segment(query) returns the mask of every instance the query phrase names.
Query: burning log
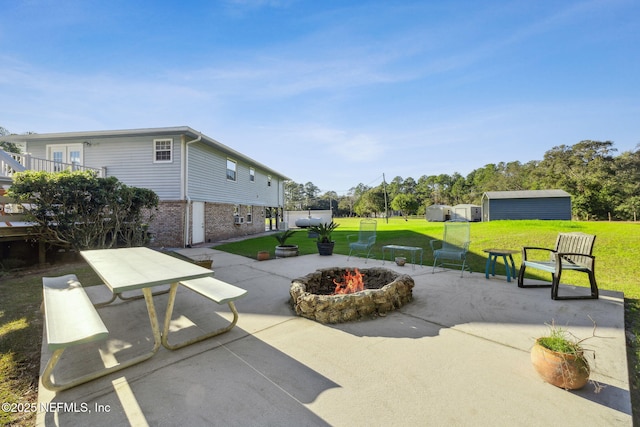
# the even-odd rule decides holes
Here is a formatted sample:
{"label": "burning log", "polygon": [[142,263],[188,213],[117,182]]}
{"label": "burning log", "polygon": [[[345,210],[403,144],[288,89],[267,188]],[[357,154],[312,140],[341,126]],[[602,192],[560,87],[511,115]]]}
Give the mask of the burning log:
{"label": "burning log", "polygon": [[333,283],[337,286],[336,287],[332,295],[348,294],[357,292],[361,291],[365,289],[364,282],[364,276],[356,267],[353,274],[349,269],[345,273],[343,277],[344,282],[340,283],[335,279],[333,279]]}

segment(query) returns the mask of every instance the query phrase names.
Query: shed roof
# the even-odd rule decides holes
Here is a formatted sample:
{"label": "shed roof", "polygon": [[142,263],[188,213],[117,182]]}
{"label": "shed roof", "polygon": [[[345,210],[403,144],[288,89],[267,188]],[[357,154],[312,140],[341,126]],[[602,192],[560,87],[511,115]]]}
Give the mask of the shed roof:
{"label": "shed roof", "polygon": [[558,198],[571,197],[571,195],[565,191],[558,189],[553,189],[549,190],[535,190],[513,191],[495,191],[485,192],[483,197],[490,199],[514,199],[537,198]]}

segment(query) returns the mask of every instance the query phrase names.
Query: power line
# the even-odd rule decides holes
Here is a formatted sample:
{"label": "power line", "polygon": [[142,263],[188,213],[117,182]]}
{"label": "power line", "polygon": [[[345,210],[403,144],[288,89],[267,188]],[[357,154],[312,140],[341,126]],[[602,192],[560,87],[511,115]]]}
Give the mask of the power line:
{"label": "power line", "polygon": [[[378,182],[384,179],[384,174],[382,174],[374,179],[368,183],[362,185],[369,187],[374,183]],[[342,192],[342,195],[346,195],[350,190],[356,187],[356,186],[353,187],[347,190],[338,190],[340,191],[334,190],[320,190],[325,193],[329,191],[332,191],[340,195]]]}

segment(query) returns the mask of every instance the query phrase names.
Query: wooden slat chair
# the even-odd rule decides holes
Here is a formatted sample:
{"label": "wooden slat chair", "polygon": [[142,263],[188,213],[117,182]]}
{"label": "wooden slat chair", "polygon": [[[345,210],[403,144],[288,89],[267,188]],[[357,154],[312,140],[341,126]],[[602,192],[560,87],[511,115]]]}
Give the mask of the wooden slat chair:
{"label": "wooden slat chair", "polygon": [[[598,299],[598,289],[595,277],[595,257],[592,253],[596,236],[579,232],[559,233],[556,242],[554,249],[535,247],[522,247],[522,262],[518,276],[518,286],[522,288],[539,287],[551,287],[551,298],[555,300],[578,299]],[[559,296],[558,291],[563,271],[575,271],[587,273],[589,278],[591,290],[590,295],[574,296]],[[527,267],[533,268],[552,273],[552,283],[543,285],[524,285],[524,275]],[[549,254],[548,259],[532,259],[532,254],[537,252],[539,257],[541,251]]]}

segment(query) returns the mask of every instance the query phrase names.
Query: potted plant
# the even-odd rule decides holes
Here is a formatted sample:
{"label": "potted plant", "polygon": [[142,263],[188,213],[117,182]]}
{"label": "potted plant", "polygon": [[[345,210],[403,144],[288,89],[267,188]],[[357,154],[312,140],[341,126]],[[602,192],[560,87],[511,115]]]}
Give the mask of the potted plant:
{"label": "potted plant", "polygon": [[568,390],[574,390],[582,388],[589,380],[590,372],[590,366],[585,356],[585,351],[581,344],[587,338],[579,340],[563,328],[558,327],[553,323],[549,325],[550,333],[546,336],[537,338],[531,352],[531,359],[534,367],[543,380],[558,387]]}
{"label": "potted plant", "polygon": [[318,250],[320,255],[332,255],[335,242],[331,240],[332,232],[340,225],[332,221],[331,223],[321,223],[317,225],[310,227],[310,232],[317,234],[317,244]]}
{"label": "potted plant", "polygon": [[274,235],[279,244],[275,248],[275,254],[276,258],[280,258],[297,256],[299,253],[298,245],[286,244],[286,241],[296,232],[290,229],[283,232]]}

